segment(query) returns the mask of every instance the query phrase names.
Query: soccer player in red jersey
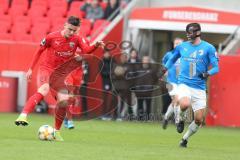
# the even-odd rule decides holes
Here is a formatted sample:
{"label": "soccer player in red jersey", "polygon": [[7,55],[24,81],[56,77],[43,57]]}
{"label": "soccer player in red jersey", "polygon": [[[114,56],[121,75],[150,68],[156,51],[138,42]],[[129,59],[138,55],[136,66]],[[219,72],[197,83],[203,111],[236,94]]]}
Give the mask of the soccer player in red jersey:
{"label": "soccer player in red jersey", "polygon": [[[78,36],[77,34],[80,27],[80,20],[78,17],[70,16],[64,26],[63,30],[50,33],[42,40],[40,46],[37,50],[34,56],[26,75],[28,80],[32,79],[31,78],[33,69],[42,54],[44,53],[43,58],[39,65],[38,84],[39,88],[35,94],[29,98],[23,109],[21,113],[15,122],[16,125],[21,125],[25,126],[28,125],[27,116],[30,113],[34,110],[36,104],[38,104],[48,93],[50,89],[49,82],[49,78],[51,74],[57,67],[74,57],[76,51],[79,46],[83,53],[90,53],[94,51],[98,47],[103,47],[104,43],[101,41],[96,42],[94,45],[90,45],[86,42],[84,38]],[[60,115],[65,115],[66,111],[66,107],[56,107],[55,122],[56,136],[56,140],[63,141],[59,131],[62,124],[63,119],[65,118]],[[67,97],[57,95],[57,101],[59,102]],[[48,50],[45,52],[43,51]]]}

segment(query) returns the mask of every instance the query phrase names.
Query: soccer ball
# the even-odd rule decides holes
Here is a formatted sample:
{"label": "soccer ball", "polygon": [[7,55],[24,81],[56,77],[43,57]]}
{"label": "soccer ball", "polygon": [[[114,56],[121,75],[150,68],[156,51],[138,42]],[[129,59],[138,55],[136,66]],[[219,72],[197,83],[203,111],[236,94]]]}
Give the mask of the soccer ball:
{"label": "soccer ball", "polygon": [[55,136],[55,130],[52,126],[48,125],[43,125],[39,128],[38,133],[38,138],[41,140],[45,140],[50,141],[54,140]]}

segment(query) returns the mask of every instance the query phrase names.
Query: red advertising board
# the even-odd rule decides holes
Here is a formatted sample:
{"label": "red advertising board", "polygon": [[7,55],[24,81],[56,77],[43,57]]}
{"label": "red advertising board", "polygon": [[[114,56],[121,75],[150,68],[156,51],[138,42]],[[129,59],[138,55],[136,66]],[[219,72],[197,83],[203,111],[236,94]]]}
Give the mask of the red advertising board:
{"label": "red advertising board", "polygon": [[17,108],[17,90],[18,82],[17,78],[14,78],[0,77],[0,112],[15,112]]}

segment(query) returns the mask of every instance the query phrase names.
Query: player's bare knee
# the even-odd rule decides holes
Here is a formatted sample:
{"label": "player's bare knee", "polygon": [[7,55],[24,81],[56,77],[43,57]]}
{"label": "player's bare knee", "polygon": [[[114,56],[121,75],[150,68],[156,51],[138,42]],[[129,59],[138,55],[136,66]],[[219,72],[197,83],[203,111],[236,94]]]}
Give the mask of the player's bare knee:
{"label": "player's bare knee", "polygon": [[38,92],[42,94],[44,96],[46,96],[48,94],[49,90],[49,85],[42,85],[42,86],[38,88]]}
{"label": "player's bare knee", "polygon": [[186,101],[182,101],[178,104],[180,104],[180,107],[182,111],[184,111],[191,105]]}
{"label": "player's bare knee", "polygon": [[200,126],[202,123],[202,118],[195,118],[194,120],[197,125]]}
{"label": "player's bare knee", "polygon": [[180,98],[179,103],[181,110],[185,111],[191,104],[189,98],[185,97],[181,99]]}
{"label": "player's bare knee", "polygon": [[59,107],[63,108],[68,106],[68,101],[67,100],[63,100],[58,102],[58,107]]}

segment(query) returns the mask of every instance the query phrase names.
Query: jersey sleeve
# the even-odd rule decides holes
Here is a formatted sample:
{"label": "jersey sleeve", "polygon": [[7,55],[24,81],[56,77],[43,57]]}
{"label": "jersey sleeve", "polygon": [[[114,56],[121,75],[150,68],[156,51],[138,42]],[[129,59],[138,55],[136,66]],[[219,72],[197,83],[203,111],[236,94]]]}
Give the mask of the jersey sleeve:
{"label": "jersey sleeve", "polygon": [[169,52],[165,53],[164,57],[162,59],[162,64],[165,65],[169,58]]}
{"label": "jersey sleeve", "polygon": [[82,52],[82,53],[86,54],[87,52],[87,54],[91,53],[97,49],[98,48],[94,45],[90,45],[89,41],[86,39],[82,37],[79,37],[79,47],[81,48]]}
{"label": "jersey sleeve", "polygon": [[50,42],[51,40],[50,36],[46,36],[40,43],[40,45],[37,50],[34,54],[33,58],[30,64],[30,67],[28,68],[33,69],[39,59],[39,58],[41,55],[46,49],[47,48],[50,46]]}
{"label": "jersey sleeve", "polygon": [[216,47],[210,46],[208,53],[208,57],[210,62],[210,65],[213,67],[208,71],[209,75],[213,75],[219,72],[219,67],[218,62],[219,60],[218,55],[215,48]]}
{"label": "jersey sleeve", "polygon": [[168,69],[172,67],[172,65],[174,65],[177,60],[180,56],[180,53],[181,45],[178,45],[173,51],[173,53],[171,57],[170,57],[166,63],[166,64],[163,65]]}

